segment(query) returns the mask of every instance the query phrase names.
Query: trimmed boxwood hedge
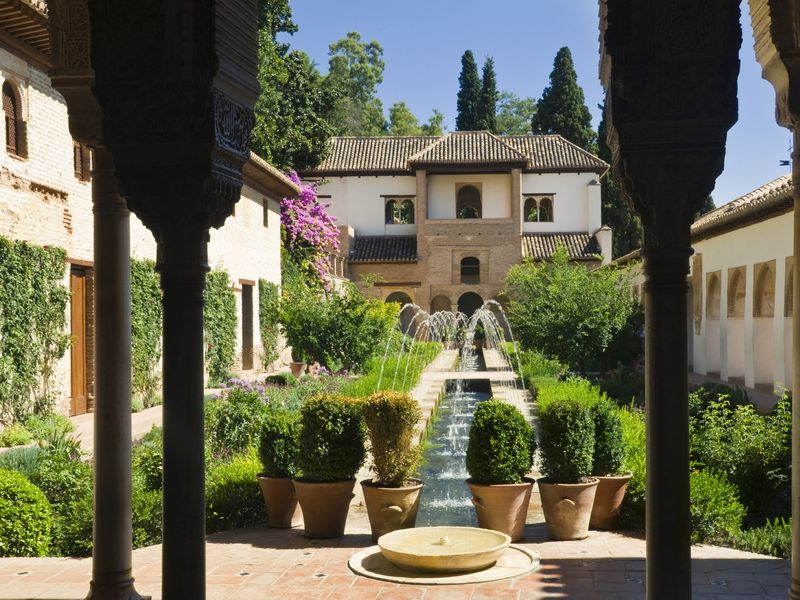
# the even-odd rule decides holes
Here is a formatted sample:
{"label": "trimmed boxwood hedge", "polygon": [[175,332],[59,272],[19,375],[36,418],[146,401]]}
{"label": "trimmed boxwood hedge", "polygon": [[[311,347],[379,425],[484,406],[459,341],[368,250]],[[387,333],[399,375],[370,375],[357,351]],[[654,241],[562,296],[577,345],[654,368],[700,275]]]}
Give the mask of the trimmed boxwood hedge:
{"label": "trimmed boxwood hedge", "polygon": [[473,483],[482,484],[508,484],[521,483],[523,479],[530,471],[536,446],[532,428],[525,417],[516,407],[498,400],[489,400],[479,404],[474,414],[474,419],[470,429],[466,458],[466,464]]}
{"label": "trimmed boxwood hedge", "polygon": [[577,483],[583,478],[591,475],[595,443],[594,436],[594,421],[589,406],[582,402],[561,398],[557,398],[541,409],[539,417],[540,438],[539,443],[541,452],[542,472],[548,482],[555,483]]}
{"label": "trimmed boxwood hedge", "polygon": [[0,557],[25,556],[46,556],[50,542],[51,514],[50,504],[42,491],[22,475],[14,471],[0,468]]}

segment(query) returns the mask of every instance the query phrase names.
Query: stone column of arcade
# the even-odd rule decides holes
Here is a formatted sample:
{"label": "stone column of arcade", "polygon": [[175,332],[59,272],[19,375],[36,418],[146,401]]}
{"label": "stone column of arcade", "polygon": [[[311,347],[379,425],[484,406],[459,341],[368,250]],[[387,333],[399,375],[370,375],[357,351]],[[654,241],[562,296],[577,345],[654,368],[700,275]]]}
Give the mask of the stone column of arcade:
{"label": "stone column of arcade", "polygon": [[177,0],[159,4],[156,11],[150,3],[90,2],[91,54],[95,80],[92,89],[102,111],[103,142],[113,156],[118,184],[131,209],[156,238],[164,308],[163,342],[164,412],[164,503],[162,564],[162,596],[164,600],[205,599],[205,518],[203,406],[204,400],[203,290],[207,266],[206,251],[209,228],[222,226],[242,192],[242,167],[249,158],[249,140],[254,121],[253,108],[258,94],[256,37],[259,18],[256,0],[218,0],[213,3]]}
{"label": "stone column of arcade", "polygon": [[692,3],[672,0],[656,3],[631,3],[624,0],[601,0],[601,78],[607,93],[606,101],[609,144],[613,154],[613,169],[627,197],[642,220],[645,282],[646,424],[647,477],[646,486],[646,593],[648,600],[687,600],[691,599],[688,427],[687,314],[686,295],[691,245],[689,231],[696,210],[711,191],[723,165],[727,131],[737,118],[736,85],[739,67],[738,54],[741,41],[738,4],[726,0]]}
{"label": "stone column of arcade", "polygon": [[[793,252],[793,314],[799,314],[800,308],[800,253],[800,59],[800,8],[795,0],[749,0],[749,9],[754,33],[756,58],[762,67],[762,76],[772,84],[776,93],[775,113],[777,122],[793,131],[792,175],[794,189]],[[792,519],[792,550],[790,600],[800,600],[800,319],[794,319],[792,334],[792,478],[791,485]]]}

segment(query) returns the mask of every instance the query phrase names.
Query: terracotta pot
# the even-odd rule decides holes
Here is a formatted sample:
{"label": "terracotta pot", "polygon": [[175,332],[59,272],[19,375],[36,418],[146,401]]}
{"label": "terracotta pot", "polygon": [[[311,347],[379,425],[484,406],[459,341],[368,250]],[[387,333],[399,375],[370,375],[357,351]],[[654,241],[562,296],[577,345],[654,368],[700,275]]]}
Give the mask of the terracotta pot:
{"label": "terracotta pot", "polygon": [[305,535],[312,538],[330,538],[343,536],[350,502],[354,496],[353,491],[355,479],[346,481],[318,483],[305,482],[294,479],[295,492],[303,512],[305,531]]}
{"label": "terracotta pot", "polygon": [[290,362],[289,364],[292,375],[296,377],[299,377],[303,375],[305,371],[307,366],[305,362]]}
{"label": "terracotta pot", "polygon": [[291,478],[281,478],[259,476],[257,478],[263,495],[267,511],[268,521],[268,526],[275,528],[287,528],[296,527],[302,524],[302,513],[297,500]]}
{"label": "terracotta pot", "polygon": [[423,483],[419,480],[414,479],[415,485],[397,488],[381,487],[373,483],[372,478],[361,482],[364,498],[372,533],[372,541],[376,542],[381,535],[400,529],[413,528],[415,525]]}
{"label": "terracotta pot", "polygon": [[499,484],[487,485],[471,483],[470,479],[466,481],[472,493],[472,502],[476,511],[479,527],[501,532],[510,536],[513,543],[523,539],[529,503],[534,480],[525,477],[523,483],[513,484]]}
{"label": "terracotta pot", "polygon": [[573,540],[582,539],[588,537],[589,522],[598,482],[596,478],[591,478],[590,483],[566,484],[538,482],[543,510],[548,530],[548,538],[556,540]]}
{"label": "terracotta pot", "polygon": [[594,476],[599,480],[589,523],[590,529],[601,530],[610,530],[615,529],[621,505],[627,489],[631,474],[620,476]]}

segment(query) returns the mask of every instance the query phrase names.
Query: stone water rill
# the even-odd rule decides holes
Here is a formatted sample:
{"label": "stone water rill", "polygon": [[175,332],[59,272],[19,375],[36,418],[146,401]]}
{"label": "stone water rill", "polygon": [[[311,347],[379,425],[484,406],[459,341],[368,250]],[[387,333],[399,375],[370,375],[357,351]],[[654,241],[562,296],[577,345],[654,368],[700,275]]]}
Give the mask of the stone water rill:
{"label": "stone water rill", "polygon": [[[515,365],[516,345],[510,354],[503,344],[510,329],[500,304],[489,300],[469,318],[462,313],[438,312],[430,315],[416,305],[408,304],[401,309],[398,321],[403,324],[405,337],[399,353],[412,352],[417,341],[436,341],[448,348],[460,348],[459,369],[463,376],[448,377],[447,393],[439,404],[436,418],[431,429],[421,474],[425,483],[417,523],[427,526],[398,530],[380,537],[376,546],[361,551],[351,558],[350,565],[355,572],[364,576],[398,582],[429,583],[475,583],[518,576],[538,568],[538,557],[518,547],[510,545],[510,537],[500,532],[465,526],[475,524],[470,493],[465,481],[468,477],[465,460],[469,429],[476,405],[491,396],[483,378],[476,380],[465,373],[486,371],[482,354],[474,350],[475,333],[480,323],[485,335],[485,347],[496,351],[502,356],[506,372],[490,374],[518,386],[511,365]],[[394,385],[404,385],[424,367],[407,364],[407,372],[382,372],[381,378],[391,378]]]}

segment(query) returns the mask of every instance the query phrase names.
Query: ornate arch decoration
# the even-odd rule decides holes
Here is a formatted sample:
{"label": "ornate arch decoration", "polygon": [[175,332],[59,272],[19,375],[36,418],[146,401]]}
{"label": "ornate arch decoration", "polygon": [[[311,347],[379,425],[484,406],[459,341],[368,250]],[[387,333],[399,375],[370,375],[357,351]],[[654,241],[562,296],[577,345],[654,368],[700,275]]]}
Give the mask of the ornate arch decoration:
{"label": "ornate arch decoration", "polygon": [[720,318],[721,304],[721,289],[720,274],[719,271],[707,274],[706,283],[706,318],[718,320]]}
{"label": "ornate arch decoration", "polygon": [[756,266],[756,272],[754,290],[754,294],[753,317],[771,318],[774,317],[775,292],[775,274],[774,261],[770,261]]}
{"label": "ornate arch decoration", "polygon": [[744,271],[744,267],[736,267],[729,270],[727,295],[728,299],[727,314],[728,318],[744,318],[744,309],[746,290],[746,284]]}
{"label": "ornate arch decoration", "polygon": [[469,184],[465,184],[458,189],[456,197],[456,217],[459,219],[477,219],[482,218],[482,201],[481,192],[475,185]]}
{"label": "ornate arch decoration", "polygon": [[19,86],[11,80],[5,80],[2,85],[2,107],[4,115],[6,148],[8,154],[22,158],[28,158],[27,135],[27,124],[23,117],[23,105],[21,92]]}

